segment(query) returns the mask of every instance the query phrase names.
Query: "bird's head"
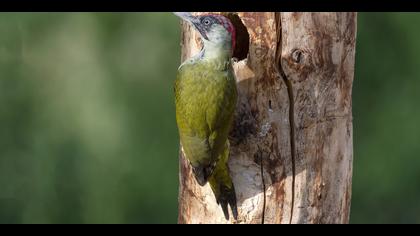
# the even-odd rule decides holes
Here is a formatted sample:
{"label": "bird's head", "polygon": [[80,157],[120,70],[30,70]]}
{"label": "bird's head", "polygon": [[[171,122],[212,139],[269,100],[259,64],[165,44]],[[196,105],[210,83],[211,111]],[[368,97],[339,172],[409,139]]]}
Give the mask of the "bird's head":
{"label": "bird's head", "polygon": [[231,51],[233,51],[235,47],[235,29],[233,25],[230,20],[226,17],[221,15],[215,14],[208,14],[195,16],[190,13],[186,12],[175,12],[175,14],[184,20],[192,24],[199,32],[203,41],[205,45],[210,44],[223,46],[227,46],[231,47]]}

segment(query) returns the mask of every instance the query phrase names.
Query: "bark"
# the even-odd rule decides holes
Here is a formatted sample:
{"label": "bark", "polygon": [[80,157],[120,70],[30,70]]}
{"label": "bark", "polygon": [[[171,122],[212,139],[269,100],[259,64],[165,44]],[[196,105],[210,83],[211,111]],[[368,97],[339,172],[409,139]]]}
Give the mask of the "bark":
{"label": "bark", "polygon": [[[181,150],[180,155],[179,223],[348,223],[350,206],[353,152],[352,133],[352,107],[351,98],[354,64],[356,29],[356,13],[260,13],[238,12],[240,21],[234,22],[237,30],[243,22],[249,36],[249,46],[246,32],[238,32],[238,51],[248,50],[247,57],[234,63],[239,95],[233,127],[230,135],[231,149],[229,164],[237,195],[239,216],[238,221],[226,221],[220,208],[217,204],[209,186],[200,187],[196,182]],[[197,32],[188,25],[182,23],[182,61],[200,51],[201,44]]]}

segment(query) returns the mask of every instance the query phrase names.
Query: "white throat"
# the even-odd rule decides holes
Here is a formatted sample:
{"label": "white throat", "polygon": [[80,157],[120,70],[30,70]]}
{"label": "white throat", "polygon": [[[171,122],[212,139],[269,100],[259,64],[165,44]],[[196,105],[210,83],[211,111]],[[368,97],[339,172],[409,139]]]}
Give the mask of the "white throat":
{"label": "white throat", "polygon": [[202,54],[203,59],[211,59],[226,58],[230,59],[232,55],[231,43],[229,42],[222,43],[220,42],[215,43],[207,40],[203,40],[204,46],[202,50],[203,50],[203,56]]}

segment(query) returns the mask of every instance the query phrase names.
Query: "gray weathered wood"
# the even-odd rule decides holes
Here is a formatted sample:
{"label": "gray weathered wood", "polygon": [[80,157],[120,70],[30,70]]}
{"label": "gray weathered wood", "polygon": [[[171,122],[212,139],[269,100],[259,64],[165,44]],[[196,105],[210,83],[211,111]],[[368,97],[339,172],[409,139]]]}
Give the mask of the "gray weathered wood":
{"label": "gray weathered wood", "polygon": [[[229,164],[238,199],[239,220],[226,222],[221,209],[216,203],[209,186],[200,187],[195,181],[181,151],[180,158],[179,223],[347,223],[349,219],[353,152],[352,141],[352,122],[351,95],[354,70],[354,63],[356,28],[356,13],[255,13],[241,12],[237,14],[248,30],[250,43],[248,57],[234,64],[239,92],[239,98],[235,116],[234,127],[230,135],[231,153]],[[182,24],[182,61],[193,55],[200,50],[199,36],[188,24]],[[293,113],[290,117],[289,107]],[[238,37],[246,37],[242,33]],[[288,99],[292,93],[292,100]]]}

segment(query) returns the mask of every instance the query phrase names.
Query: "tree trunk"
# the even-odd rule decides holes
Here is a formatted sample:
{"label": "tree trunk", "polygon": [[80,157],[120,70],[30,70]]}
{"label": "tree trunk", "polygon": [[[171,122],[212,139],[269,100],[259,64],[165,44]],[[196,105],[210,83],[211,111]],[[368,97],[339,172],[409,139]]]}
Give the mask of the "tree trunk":
{"label": "tree trunk", "polygon": [[[239,60],[234,65],[239,95],[233,128],[230,134],[231,150],[229,165],[236,191],[238,206],[238,221],[226,221],[221,208],[217,204],[209,186],[200,187],[195,181],[189,165],[180,151],[179,223],[348,223],[350,206],[353,152],[352,135],[352,103],[351,95],[354,70],[356,27],[356,13],[259,13],[241,12],[229,15],[237,29],[237,49],[234,54]],[[182,61],[199,52],[200,46],[198,33],[187,24],[182,23]]]}

